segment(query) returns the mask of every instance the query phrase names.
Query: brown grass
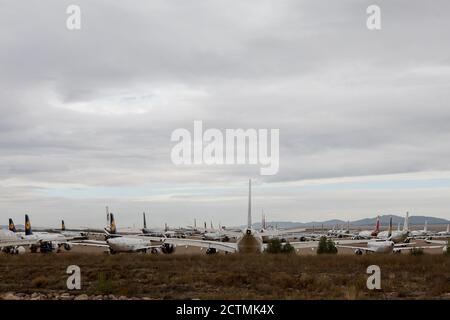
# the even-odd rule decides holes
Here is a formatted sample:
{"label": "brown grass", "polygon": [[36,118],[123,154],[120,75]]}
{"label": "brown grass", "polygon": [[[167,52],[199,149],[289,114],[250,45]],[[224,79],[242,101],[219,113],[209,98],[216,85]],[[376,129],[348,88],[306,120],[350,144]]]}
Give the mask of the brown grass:
{"label": "brown grass", "polygon": [[[215,256],[185,255],[145,255],[121,254],[113,256],[90,254],[57,255],[53,254],[45,255],[36,254],[20,256],[0,256],[0,292],[45,293],[66,291],[67,267],[73,264],[80,266],[82,279],[82,293],[112,294],[139,297],[144,296],[159,299],[359,299],[384,299],[388,298],[407,299],[425,298],[430,299],[450,299],[450,257],[438,255],[423,255],[419,256],[403,255],[333,256],[264,255],[219,255]],[[366,268],[373,263],[381,267],[382,290],[372,292],[366,288]]]}

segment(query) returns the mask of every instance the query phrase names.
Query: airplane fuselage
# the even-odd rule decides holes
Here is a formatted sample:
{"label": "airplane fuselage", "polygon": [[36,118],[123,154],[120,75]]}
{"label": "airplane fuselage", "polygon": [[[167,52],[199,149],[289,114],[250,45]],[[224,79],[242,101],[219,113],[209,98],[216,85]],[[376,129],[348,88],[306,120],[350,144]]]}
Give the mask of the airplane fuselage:
{"label": "airplane fuselage", "polygon": [[374,250],[375,253],[389,253],[393,251],[394,246],[394,242],[392,241],[372,241],[367,243],[367,247]]}
{"label": "airplane fuselage", "polygon": [[140,239],[122,237],[119,237],[115,238],[111,238],[107,240],[108,245],[109,245],[112,252],[133,252],[143,250],[146,246],[150,245],[149,241],[147,241]]}
{"label": "airplane fuselage", "polygon": [[261,253],[263,250],[263,241],[261,235],[253,230],[249,229],[246,229],[243,234],[237,241],[237,248],[239,253]]}

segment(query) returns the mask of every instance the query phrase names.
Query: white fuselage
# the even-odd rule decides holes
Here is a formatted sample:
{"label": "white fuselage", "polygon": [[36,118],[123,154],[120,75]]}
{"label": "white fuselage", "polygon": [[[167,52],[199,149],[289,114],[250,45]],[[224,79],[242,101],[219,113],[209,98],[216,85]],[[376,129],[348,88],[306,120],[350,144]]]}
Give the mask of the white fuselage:
{"label": "white fuselage", "polygon": [[422,236],[426,236],[430,233],[426,230],[413,230],[412,232],[411,230],[411,235],[415,237]]}
{"label": "white fuselage", "polygon": [[206,240],[211,240],[218,241],[222,240],[223,237],[224,239],[224,235],[219,232],[208,232],[204,234],[203,237]]}
{"label": "white fuselage", "polygon": [[377,235],[377,239],[384,240],[388,240],[388,239],[394,242],[395,243],[400,243],[405,241],[408,237],[408,232],[406,231],[394,231],[392,232],[390,237],[388,237],[388,231],[382,231]]}
{"label": "white fuselage", "polygon": [[34,240],[44,242],[65,242],[68,240],[67,239],[64,235],[60,234],[56,234],[44,232],[37,232],[30,235],[21,234],[20,237],[25,240]]}
{"label": "white fuselage", "polygon": [[369,239],[373,237],[373,235],[374,231],[367,230],[363,230],[358,233],[358,237],[366,239]]}
{"label": "white fuselage", "polygon": [[113,252],[133,252],[143,250],[145,250],[145,246],[146,247],[150,245],[150,241],[136,238],[122,237],[118,237],[116,238],[111,238],[107,240],[107,242],[110,248]]}
{"label": "white fuselage", "polygon": [[11,241],[20,239],[17,235],[17,234],[11,231],[2,229],[0,231],[0,241]]}
{"label": "white fuselage", "polygon": [[375,253],[389,253],[393,251],[394,245],[395,245],[393,241],[371,241],[367,243],[367,247],[374,250]]}

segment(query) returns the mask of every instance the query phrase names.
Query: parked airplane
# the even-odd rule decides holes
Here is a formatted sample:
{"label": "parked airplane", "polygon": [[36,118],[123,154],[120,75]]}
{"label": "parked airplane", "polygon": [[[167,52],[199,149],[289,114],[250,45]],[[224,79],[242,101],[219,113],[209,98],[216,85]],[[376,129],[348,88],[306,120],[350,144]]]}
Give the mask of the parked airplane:
{"label": "parked airplane", "polygon": [[30,220],[27,213],[25,216],[25,231],[22,233],[17,232],[13,221],[10,217],[9,222],[9,231],[15,233],[21,239],[27,241],[31,252],[37,252],[39,249],[39,252],[44,253],[56,251],[59,251],[62,246],[67,250],[71,250],[73,244],[68,241],[73,239],[57,233],[39,232],[33,233]]}
{"label": "parked airplane", "polygon": [[300,240],[305,242],[307,238],[310,239],[312,234],[308,233],[308,234],[305,233],[306,229],[302,227],[297,227],[285,229],[279,229],[276,227],[271,227],[267,226],[266,221],[266,217],[264,213],[262,215],[261,227],[259,231],[264,243],[265,243],[273,239],[278,239],[283,242],[286,242],[289,237],[302,239]]}
{"label": "parked airplane", "polygon": [[449,240],[445,241],[441,240],[425,240],[426,243],[428,243],[442,245],[443,247],[443,253],[447,253],[448,248],[450,240],[449,242]]}
{"label": "parked airplane", "polygon": [[450,237],[450,224],[448,224],[447,227],[446,231],[441,231],[436,233],[436,236],[441,237]]}
{"label": "parked airplane", "polygon": [[[204,240],[186,239],[165,239],[163,240],[165,244],[171,244],[175,246],[193,246],[202,248],[206,248],[206,253],[209,254],[216,253],[217,251],[221,251],[233,253],[237,252],[242,253],[259,253],[263,251],[265,246],[263,243],[262,233],[252,228],[251,203],[251,180],[249,180],[248,208],[247,221],[247,227],[239,232],[228,233],[231,232],[226,230],[220,231],[225,234],[229,233],[231,235],[236,237],[237,239],[236,243],[228,243]],[[303,248],[307,243],[301,242]]]}
{"label": "parked airplane", "polygon": [[411,236],[414,237],[425,237],[429,235],[429,234],[427,226],[427,220],[425,220],[424,229],[422,230],[414,230],[410,232]]}
{"label": "parked airplane", "polygon": [[[26,252],[25,247],[36,244],[36,241],[32,240],[25,240],[20,237],[14,232],[10,230],[6,230],[0,229],[0,251],[5,253],[12,254],[22,254]],[[13,227],[14,231],[15,229],[14,225]],[[10,225],[11,227],[11,220]]]}
{"label": "parked airplane", "polygon": [[[393,241],[394,243],[398,243],[409,242],[410,238],[409,225],[409,214],[407,211],[404,221],[403,230],[399,231],[392,231],[392,223],[390,223],[389,230],[387,231],[378,232],[377,239],[386,241],[387,240]],[[392,222],[392,217],[391,220]]]}
{"label": "parked airplane", "polygon": [[393,241],[391,236],[392,230],[392,218],[391,218],[388,232],[386,240],[380,241],[371,241],[367,242],[367,247],[363,247],[351,246],[337,244],[336,247],[341,248],[345,248],[354,249],[356,255],[362,255],[364,252],[369,253],[367,252],[380,253],[399,253],[404,250],[420,249],[430,248],[428,249],[435,248],[439,248],[442,246],[427,246],[415,247],[411,246],[407,247],[408,244],[398,244]]}
{"label": "parked airplane", "polygon": [[76,242],[76,245],[85,246],[90,246],[107,248],[111,254],[126,252],[141,252],[145,253],[150,251],[155,253],[161,251],[164,253],[172,253],[175,248],[171,245],[167,244],[151,245],[153,240],[161,241],[163,239],[140,235],[124,235],[118,234],[113,213],[109,213],[109,218],[110,224],[109,229],[105,228],[106,236],[106,240],[104,241],[87,240]]}
{"label": "parked airplane", "polygon": [[88,237],[88,233],[86,230],[80,229],[66,229],[65,223],[63,219],[61,222],[61,229],[59,230],[53,230],[54,232],[58,232],[66,237],[68,237],[74,239],[87,239]]}
{"label": "parked airplane", "polygon": [[380,222],[379,215],[376,220],[375,230],[365,230],[361,231],[356,235],[353,237],[356,239],[370,239],[375,237],[379,234],[380,230]]}

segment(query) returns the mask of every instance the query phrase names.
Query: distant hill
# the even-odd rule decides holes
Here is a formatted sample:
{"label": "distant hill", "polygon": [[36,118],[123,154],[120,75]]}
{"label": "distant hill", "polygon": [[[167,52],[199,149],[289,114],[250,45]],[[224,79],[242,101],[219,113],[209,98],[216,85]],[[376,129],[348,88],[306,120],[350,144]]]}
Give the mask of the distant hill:
{"label": "distant hill", "polygon": [[[327,227],[331,227],[337,225],[341,226],[342,225],[347,226],[347,221],[336,219],[321,221],[317,221],[302,223],[298,222],[282,221],[273,221],[267,222],[268,225],[275,226],[282,228],[313,227],[313,226],[320,227],[322,224]],[[426,219],[429,225],[450,224],[450,220],[440,218],[424,216],[409,216],[409,225],[423,225]],[[404,221],[404,216],[390,215],[380,215],[380,221],[381,225],[388,225],[391,217],[392,217],[393,223],[394,226],[401,222],[402,226]],[[350,225],[355,226],[371,226],[375,225],[376,217],[368,218],[350,221]],[[261,227],[261,223],[254,223],[253,227],[257,229]]]}
{"label": "distant hill", "polygon": [[[16,229],[19,230],[24,230],[24,225],[20,224],[15,224]],[[0,229],[8,229],[8,225],[0,225]]]}

